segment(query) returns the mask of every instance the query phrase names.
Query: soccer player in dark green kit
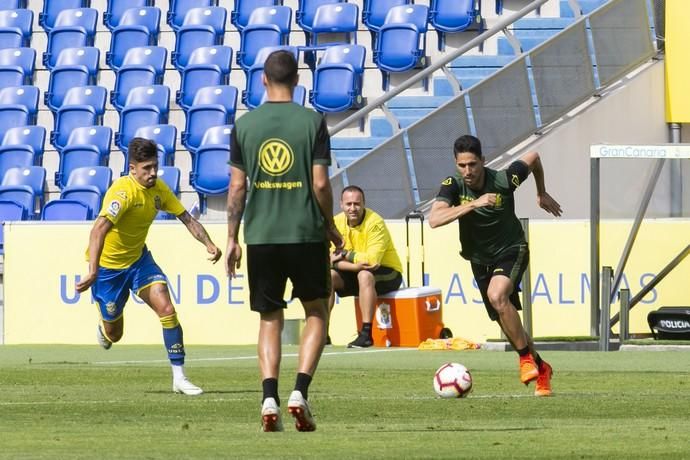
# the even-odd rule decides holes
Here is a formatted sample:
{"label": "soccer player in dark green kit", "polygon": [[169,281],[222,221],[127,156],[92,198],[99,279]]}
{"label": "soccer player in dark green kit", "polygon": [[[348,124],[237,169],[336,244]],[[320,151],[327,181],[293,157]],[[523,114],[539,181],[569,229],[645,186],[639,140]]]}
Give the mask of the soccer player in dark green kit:
{"label": "soccer player in dark green kit", "polygon": [[547,212],[557,217],[562,213],[560,205],[546,192],[543,169],[538,153],[531,152],[509,165],[507,169],[499,171],[485,167],[479,139],[468,134],[458,138],[454,144],[454,156],[458,173],[444,180],[429,215],[429,224],[433,228],[458,220],[459,224],[462,257],[470,261],[475,279],[490,318],[498,323],[519,356],[520,380],[526,385],[536,380],[535,396],[548,396],[552,394],[551,383],[552,367],[539,356],[531,339],[522,326],[518,312],[521,306],[518,294],[518,285],[529,260],[529,252],[522,227],[515,213],[513,192],[532,173],[535,179],[538,205]]}
{"label": "soccer player in dark green kit", "polygon": [[342,238],[335,227],[332,216],[333,204],[332,191],[328,175],[330,160],[330,141],[325,120],[322,115],[292,102],[292,93],[298,81],[296,58],[289,51],[272,52],[265,62],[263,80],[269,101],[237,120],[231,135],[231,175],[228,199],[228,238],[227,273],[234,277],[242,256],[238,233],[240,221],[244,213],[244,234],[247,247],[247,266],[250,295],[250,308],[260,314],[258,351],[263,390],[262,421],[264,431],[282,431],[278,385],[281,356],[281,334],[284,322],[284,293],[288,277],[293,285],[292,298],[299,298],[305,311],[306,321],[301,340],[296,383],[288,401],[288,409],[298,431],[315,431],[316,424],[307,401],[309,387],[325,344],[330,290],[330,241],[341,249]]}

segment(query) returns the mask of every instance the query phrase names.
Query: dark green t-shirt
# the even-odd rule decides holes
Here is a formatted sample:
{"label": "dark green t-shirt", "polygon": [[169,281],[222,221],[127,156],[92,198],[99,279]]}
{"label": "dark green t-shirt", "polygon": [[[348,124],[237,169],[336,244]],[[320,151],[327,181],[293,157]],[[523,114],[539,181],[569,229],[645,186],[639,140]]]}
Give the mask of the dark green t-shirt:
{"label": "dark green t-shirt", "polygon": [[529,170],[523,161],[515,161],[505,170],[497,171],[485,167],[485,183],[482,190],[474,191],[467,186],[460,175],[450,176],[443,181],[436,199],[446,202],[452,206],[456,206],[468,203],[487,193],[497,193],[497,206],[478,208],[458,219],[461,245],[461,256],[474,263],[488,265],[496,261],[499,256],[507,250],[526,244],[521,224],[515,214],[513,191],[529,176]]}
{"label": "dark green t-shirt", "polygon": [[248,192],[244,218],[244,235],[246,244],[287,244],[325,241],[325,225],[312,186],[312,165],[317,164],[330,165],[330,142],[325,119],[318,113],[291,102],[268,102],[237,119],[231,137],[231,165],[246,172],[248,180]]}

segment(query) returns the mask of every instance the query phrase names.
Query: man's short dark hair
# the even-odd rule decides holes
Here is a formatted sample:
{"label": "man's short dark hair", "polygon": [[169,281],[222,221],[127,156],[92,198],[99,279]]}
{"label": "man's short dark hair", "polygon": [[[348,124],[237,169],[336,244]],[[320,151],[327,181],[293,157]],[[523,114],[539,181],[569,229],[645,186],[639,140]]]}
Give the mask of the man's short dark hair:
{"label": "man's short dark hair", "polygon": [[359,192],[362,196],[362,200],[364,204],[365,200],[365,197],[364,192],[359,186],[353,185],[349,185],[342,190],[341,195],[341,200],[342,198],[346,192]]}
{"label": "man's short dark hair", "polygon": [[454,156],[460,153],[471,153],[480,158],[482,157],[482,153],[481,144],[478,138],[471,135],[463,135],[456,139],[454,146]]}
{"label": "man's short dark hair", "polygon": [[270,83],[287,86],[293,86],[296,80],[298,72],[298,67],[297,60],[291,52],[284,50],[279,50],[271,53],[266,60],[264,66],[264,73],[267,79]]}
{"label": "man's short dark hair", "polygon": [[150,140],[136,137],[131,140],[128,147],[128,155],[130,163],[138,163],[152,160],[157,158],[158,155],[156,143]]}

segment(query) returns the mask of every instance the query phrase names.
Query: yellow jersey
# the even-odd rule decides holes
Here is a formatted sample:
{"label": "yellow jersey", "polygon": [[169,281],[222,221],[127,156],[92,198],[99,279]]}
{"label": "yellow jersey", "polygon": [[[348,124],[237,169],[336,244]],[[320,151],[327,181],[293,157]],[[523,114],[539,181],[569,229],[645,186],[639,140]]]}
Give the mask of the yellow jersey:
{"label": "yellow jersey", "polygon": [[99,265],[105,268],[116,269],[126,269],[139,259],[150,227],[158,212],[162,210],[178,216],[186,210],[179,200],[172,192],[162,179],[158,179],[153,187],[147,188],[137,182],[133,176],[129,175],[117,179],[106,192],[99,215],[111,221],[113,226],[106,235],[103,249],[100,259]]}
{"label": "yellow jersey", "polygon": [[360,224],[354,227],[348,226],[347,217],[343,211],[334,217],[335,225],[344,238],[344,249],[348,251],[348,260],[354,263],[366,263],[372,265],[379,264],[402,273],[402,266],[392,241],[390,234],[384,221],[379,215],[370,209],[365,208],[364,218]]}

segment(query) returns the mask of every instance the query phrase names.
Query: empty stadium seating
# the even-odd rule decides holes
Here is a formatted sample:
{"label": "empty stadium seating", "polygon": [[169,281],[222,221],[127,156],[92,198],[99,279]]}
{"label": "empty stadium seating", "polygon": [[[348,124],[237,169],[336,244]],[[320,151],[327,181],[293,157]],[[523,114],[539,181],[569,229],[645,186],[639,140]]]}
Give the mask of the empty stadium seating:
{"label": "empty stadium seating", "polygon": [[33,219],[39,217],[41,209],[44,203],[46,171],[42,166],[28,166],[20,167],[10,168],[4,172],[2,180],[0,183],[0,200],[5,200],[14,201],[20,204],[26,209],[28,218]]}
{"label": "empty stadium seating", "polygon": [[91,220],[93,217],[91,208],[86,204],[78,200],[66,199],[55,199],[45,204],[41,214],[41,220],[46,221],[80,221]]}
{"label": "empty stadium seating", "polygon": [[110,168],[105,166],[95,166],[93,167],[83,167],[72,170],[67,182],[60,195],[60,199],[67,199],[79,201],[87,205],[91,212],[91,216],[97,216],[102,204],[102,199],[111,183],[112,179],[112,172]]}

